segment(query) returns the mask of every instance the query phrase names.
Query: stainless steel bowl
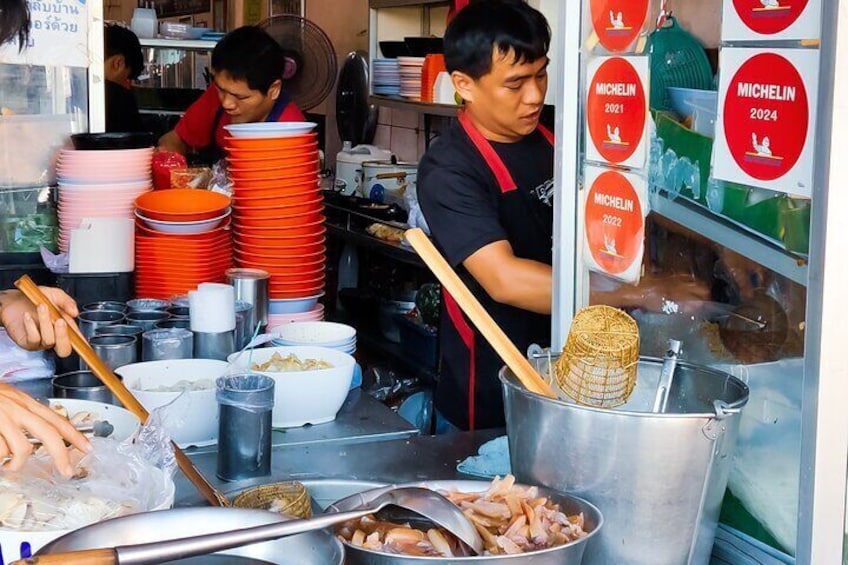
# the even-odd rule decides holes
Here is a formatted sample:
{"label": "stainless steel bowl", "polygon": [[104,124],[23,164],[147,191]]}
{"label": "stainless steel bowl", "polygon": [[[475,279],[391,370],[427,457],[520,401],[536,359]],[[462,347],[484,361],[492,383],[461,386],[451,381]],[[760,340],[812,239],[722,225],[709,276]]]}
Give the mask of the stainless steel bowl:
{"label": "stainless steel bowl", "polygon": [[[105,521],[82,528],[55,540],[38,551],[38,555],[161,541],[267,524],[287,518],[280,515],[262,510],[227,508],[200,507],[167,510],[137,514]],[[231,556],[227,564],[253,563],[255,559],[269,564],[328,565],[342,565],[344,561],[344,551],[341,544],[329,530],[312,532],[232,549],[215,554]],[[175,565],[179,563],[203,563],[202,558],[170,562]]]}
{"label": "stainless steel bowl", "polygon": [[[454,558],[405,556],[372,551],[357,547],[345,542],[346,565],[414,565],[484,563],[495,563],[499,565],[581,565],[587,545],[593,541],[603,524],[603,517],[596,507],[585,500],[549,489],[539,487],[540,494],[559,504],[567,515],[584,514],[584,529],[589,533],[586,537],[564,545],[534,552],[512,555],[481,556]],[[373,499],[393,486],[416,486],[439,490],[456,489],[463,492],[483,492],[490,486],[489,482],[481,481],[439,480],[410,483],[379,488],[350,496],[336,502],[328,508],[328,512],[349,510]]]}

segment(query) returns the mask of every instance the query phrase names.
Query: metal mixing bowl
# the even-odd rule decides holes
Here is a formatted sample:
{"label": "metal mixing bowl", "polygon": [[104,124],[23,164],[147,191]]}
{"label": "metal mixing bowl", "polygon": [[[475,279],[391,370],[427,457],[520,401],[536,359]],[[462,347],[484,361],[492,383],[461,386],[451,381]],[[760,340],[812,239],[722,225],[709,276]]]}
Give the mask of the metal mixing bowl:
{"label": "metal mixing bowl", "polygon": [[[544,550],[514,555],[479,556],[455,558],[406,556],[372,551],[357,547],[345,542],[346,565],[429,565],[493,563],[499,565],[581,565],[586,547],[602,527],[603,517],[597,508],[585,500],[549,489],[539,487],[540,496],[546,496],[559,505],[567,515],[584,514],[584,528],[589,534],[585,537],[567,544]],[[416,486],[439,490],[449,490],[454,489],[464,492],[480,492],[488,489],[491,483],[483,481],[439,480],[410,483],[380,488],[353,495],[336,502],[328,508],[328,512],[349,510],[375,498],[390,488],[397,486]]]}

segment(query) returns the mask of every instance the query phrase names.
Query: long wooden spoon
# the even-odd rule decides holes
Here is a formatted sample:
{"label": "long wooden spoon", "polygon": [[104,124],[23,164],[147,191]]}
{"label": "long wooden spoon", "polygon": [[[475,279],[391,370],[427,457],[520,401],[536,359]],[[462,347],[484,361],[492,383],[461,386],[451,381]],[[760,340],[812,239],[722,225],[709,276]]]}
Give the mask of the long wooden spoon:
{"label": "long wooden spoon", "polygon": [[529,391],[552,398],[556,398],[556,394],[547,382],[542,378],[488,313],[442,256],[424,232],[418,228],[412,228],[405,233],[406,239],[444,287],[451,295],[463,311],[509,368],[520,381]]}
{"label": "long wooden spoon", "polygon": [[[69,327],[69,335],[72,347],[85,362],[93,373],[101,380],[118,399],[125,408],[137,416],[143,424],[147,421],[149,414],[143,406],[126,387],[123,383],[99,357],[80,333]],[[230,502],[225,496],[206,480],[193,463],[173,441],[172,443],[178,467],[212,506],[229,506]],[[45,305],[53,321],[63,318],[55,306],[41,291],[27,274],[15,281],[15,286],[36,306]]]}

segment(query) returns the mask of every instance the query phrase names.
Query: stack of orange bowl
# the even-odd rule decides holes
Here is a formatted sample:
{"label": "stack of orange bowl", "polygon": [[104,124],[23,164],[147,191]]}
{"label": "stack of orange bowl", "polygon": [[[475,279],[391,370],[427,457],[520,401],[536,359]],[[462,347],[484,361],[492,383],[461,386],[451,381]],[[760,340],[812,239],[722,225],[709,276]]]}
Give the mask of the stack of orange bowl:
{"label": "stack of orange bowl", "polygon": [[194,189],[169,189],[145,193],[136,199],[136,294],[140,296],[165,299],[194,290],[201,282],[225,282],[225,271],[233,266],[232,240],[230,226],[231,202],[228,196],[206,190]]}
{"label": "stack of orange bowl", "polygon": [[322,196],[318,182],[319,164],[317,134],[312,132],[315,123],[247,124],[226,126],[230,135],[226,140],[229,177],[233,184],[233,224],[235,261],[239,267],[261,269],[270,273],[269,293],[272,300],[296,300],[320,296],[324,289],[326,246]]}

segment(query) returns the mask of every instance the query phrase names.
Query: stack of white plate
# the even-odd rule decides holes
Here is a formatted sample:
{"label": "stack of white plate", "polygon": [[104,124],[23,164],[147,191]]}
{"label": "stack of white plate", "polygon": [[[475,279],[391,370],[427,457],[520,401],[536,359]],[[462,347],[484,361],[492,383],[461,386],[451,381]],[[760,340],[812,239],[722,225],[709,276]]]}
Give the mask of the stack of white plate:
{"label": "stack of white plate", "polygon": [[290,323],[271,328],[270,332],[280,336],[272,342],[275,346],[315,346],[333,349],[352,355],[356,352],[356,329],[344,324],[320,321],[298,322]]}
{"label": "stack of white plate", "polygon": [[143,149],[117,150],[62,150],[57,165],[59,204],[58,214],[60,227],[59,248],[64,253],[68,252],[71,231],[80,227],[83,218],[104,217],[133,218],[135,209],[134,202],[139,195],[152,189],[151,174],[151,162],[154,148]]}
{"label": "stack of white plate", "polygon": [[375,59],[373,62],[373,72],[372,77],[374,94],[379,95],[392,96],[396,96],[400,94],[401,81],[400,72],[400,67],[397,59]]}
{"label": "stack of white plate", "polygon": [[420,100],[421,96],[421,79],[423,66],[425,61],[425,57],[398,57],[397,60],[400,67],[400,96],[413,100]]}

